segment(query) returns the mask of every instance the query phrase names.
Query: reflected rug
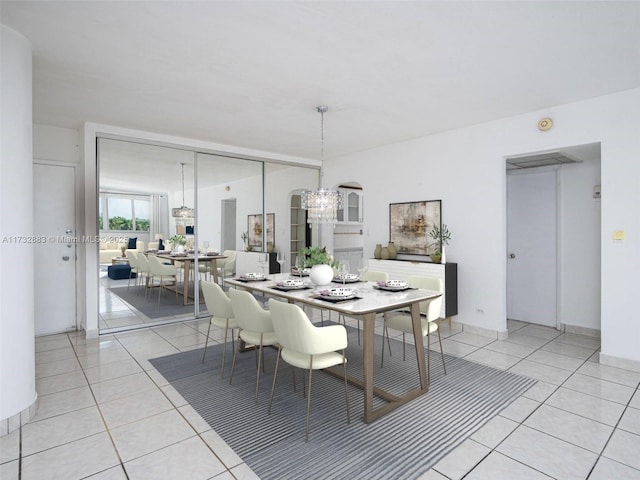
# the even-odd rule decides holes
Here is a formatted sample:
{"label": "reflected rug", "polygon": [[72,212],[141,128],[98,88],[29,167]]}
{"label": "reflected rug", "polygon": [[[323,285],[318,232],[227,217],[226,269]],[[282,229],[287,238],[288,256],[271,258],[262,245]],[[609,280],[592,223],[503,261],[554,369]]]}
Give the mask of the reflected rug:
{"label": "reflected rug", "polygon": [[[349,386],[351,423],[347,425],[343,381],[322,371],[313,373],[312,398],[309,443],[304,440],[306,400],[303,396],[300,370],[297,374],[298,390],[294,393],[290,368],[284,361],[280,363],[271,416],[267,412],[276,356],[276,349],[265,348],[266,373],[261,375],[259,403],[255,404],[256,359],[250,350],[239,355],[232,386],[229,382],[232,355],[227,351],[225,378],[221,379],[222,345],[209,346],[205,363],[201,364],[202,348],[150,360],[153,365],[262,480],[281,479],[416,479],[534,384],[534,380],[454,357],[445,354],[448,375],[444,375],[439,350],[431,350],[431,380],[429,392],[369,425],[362,423],[363,405],[362,390]],[[392,357],[385,351],[384,368],[380,368],[381,337],[377,336],[375,382],[397,394],[418,385],[417,366],[410,361],[413,345],[407,345],[407,361],[402,361],[402,342],[392,340]],[[355,376],[362,376],[362,348],[358,345],[356,329],[349,328],[348,373]]]}
{"label": "reflected rug", "polygon": [[[141,286],[124,287],[112,287],[107,289],[134,308],[148,317],[154,319],[176,316],[193,314],[194,310],[194,305],[183,305],[183,296],[178,293],[176,304],[176,296],[175,292],[168,290],[163,291],[160,297],[160,302],[158,305],[158,292],[156,288],[151,289],[145,298],[144,288]],[[200,312],[206,312],[206,305],[200,302]]]}

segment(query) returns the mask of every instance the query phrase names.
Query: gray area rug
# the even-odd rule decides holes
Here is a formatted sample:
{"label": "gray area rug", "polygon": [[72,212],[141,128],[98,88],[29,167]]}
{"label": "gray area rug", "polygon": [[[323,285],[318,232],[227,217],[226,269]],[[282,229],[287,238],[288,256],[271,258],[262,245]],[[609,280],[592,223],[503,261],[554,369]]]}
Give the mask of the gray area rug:
{"label": "gray area rug", "polygon": [[[178,294],[176,304],[176,296],[175,292],[168,290],[163,291],[160,297],[160,304],[158,304],[158,292],[157,288],[152,288],[145,298],[145,292],[142,286],[135,286],[125,287],[112,287],[107,290],[116,295],[137,310],[152,319],[175,316],[193,314],[194,310],[193,304],[189,305],[183,305],[183,295]],[[206,304],[200,303],[200,312],[206,312]],[[202,292],[200,298],[202,298]]]}
{"label": "gray area rug", "polygon": [[[151,363],[253,470],[262,479],[416,479],[535,383],[531,379],[446,355],[447,375],[444,375],[439,351],[431,351],[431,382],[429,392],[369,425],[362,423],[363,397],[360,388],[349,386],[351,423],[347,425],[343,381],[324,372],[314,372],[309,443],[304,442],[306,400],[303,396],[300,371],[297,372],[298,392],[293,392],[291,367],[281,361],[271,416],[267,412],[277,350],[265,348],[266,373],[261,375],[259,403],[255,403],[256,366],[254,352],[240,353],[232,385],[228,385],[231,360],[229,343],[224,380],[220,375],[222,345],[210,346],[204,364],[201,363],[202,349],[151,359]],[[380,337],[376,336],[375,383],[397,393],[418,386],[416,366],[411,345],[407,345],[407,362],[402,361],[402,343],[392,340],[392,357],[385,353],[384,369],[380,369]],[[358,345],[356,330],[349,328],[348,371],[351,375],[362,377],[362,348]]]}

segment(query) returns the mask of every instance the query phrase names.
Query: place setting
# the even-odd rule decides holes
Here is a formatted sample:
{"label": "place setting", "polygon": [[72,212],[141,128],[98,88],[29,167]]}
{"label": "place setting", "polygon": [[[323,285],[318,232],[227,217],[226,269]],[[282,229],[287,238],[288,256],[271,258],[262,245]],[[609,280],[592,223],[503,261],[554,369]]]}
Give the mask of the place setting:
{"label": "place setting", "polygon": [[283,291],[302,290],[310,289],[311,288],[308,283],[300,279],[289,279],[285,280],[276,282],[276,284],[270,288],[277,290]]}
{"label": "place setting", "polygon": [[398,292],[408,290],[413,288],[406,281],[398,280],[388,280],[386,281],[379,281],[374,284],[373,288],[380,290],[392,292]]}
{"label": "place setting", "polygon": [[362,297],[356,295],[356,293],[353,289],[341,287],[337,288],[333,288],[319,291],[313,298],[315,298],[329,302],[336,303],[352,300],[362,299]]}
{"label": "place setting", "polygon": [[252,272],[248,273],[245,273],[234,279],[245,283],[252,282],[266,281],[267,279],[266,275],[264,273],[258,272]]}

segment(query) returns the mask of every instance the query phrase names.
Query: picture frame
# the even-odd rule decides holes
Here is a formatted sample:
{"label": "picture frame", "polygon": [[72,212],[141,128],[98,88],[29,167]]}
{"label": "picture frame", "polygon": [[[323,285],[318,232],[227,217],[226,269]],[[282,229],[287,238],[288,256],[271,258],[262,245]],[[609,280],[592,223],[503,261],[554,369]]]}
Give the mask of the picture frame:
{"label": "picture frame", "polygon": [[[252,251],[263,251],[262,235],[263,227],[263,221],[262,214],[255,214],[253,215],[248,215],[248,236],[247,243],[252,249]],[[267,229],[266,233],[267,239],[267,251],[273,251],[274,245],[274,233],[275,213],[267,213]]]}
{"label": "picture frame", "polygon": [[437,247],[434,240],[429,238],[429,233],[436,224],[440,229],[442,225],[441,210],[441,200],[432,200],[415,202],[393,203],[389,205],[390,241],[394,242],[398,254],[415,255],[430,255],[436,251]]}

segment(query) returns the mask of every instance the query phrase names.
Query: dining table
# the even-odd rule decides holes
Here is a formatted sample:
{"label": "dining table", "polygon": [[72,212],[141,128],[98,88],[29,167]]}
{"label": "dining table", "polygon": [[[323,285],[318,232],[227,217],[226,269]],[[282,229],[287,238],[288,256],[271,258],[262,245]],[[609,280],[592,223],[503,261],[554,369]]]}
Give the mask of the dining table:
{"label": "dining table", "polygon": [[[157,257],[164,260],[168,260],[175,265],[177,261],[182,264],[184,276],[182,292],[178,291],[178,293],[182,293],[184,306],[195,303],[189,299],[195,298],[190,295],[191,288],[190,273],[192,269],[192,265],[195,265],[196,257],[195,253],[178,254],[166,253],[156,253]],[[214,283],[218,283],[217,260],[227,258],[227,256],[220,254],[215,254],[201,253],[197,255],[197,262],[211,262],[211,274]],[[194,277],[197,271],[194,267]]]}
{"label": "dining table", "polygon": [[[428,392],[428,375],[426,366],[420,314],[420,303],[432,300],[442,295],[440,292],[414,288],[396,289],[389,290],[380,288],[377,282],[361,282],[347,284],[337,283],[316,287],[306,278],[304,287],[296,288],[289,288],[283,285],[284,281],[299,277],[286,273],[266,275],[261,280],[240,276],[225,280],[226,285],[247,290],[265,296],[277,297],[292,303],[298,303],[320,309],[337,312],[350,317],[360,317],[363,321],[363,339],[362,343],[363,367],[362,378],[347,374],[347,380],[352,384],[362,388],[364,396],[364,423],[370,423],[412,400]],[[400,394],[391,392],[374,383],[374,357],[375,323],[378,314],[395,310],[410,310],[414,336],[417,367],[416,387],[411,387]],[[354,297],[341,300],[326,296],[326,290],[338,287],[348,287],[354,290]],[[344,378],[340,369],[329,370],[331,374]],[[374,395],[385,400],[374,405]]]}

